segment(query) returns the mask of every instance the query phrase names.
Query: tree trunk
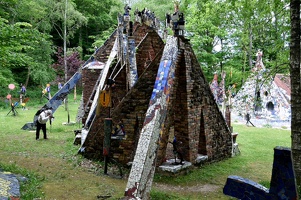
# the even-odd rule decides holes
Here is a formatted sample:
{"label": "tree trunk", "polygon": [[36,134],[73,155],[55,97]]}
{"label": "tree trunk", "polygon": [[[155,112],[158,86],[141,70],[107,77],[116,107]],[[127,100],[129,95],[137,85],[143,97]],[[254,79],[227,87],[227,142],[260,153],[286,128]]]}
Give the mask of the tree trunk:
{"label": "tree trunk", "polygon": [[[63,37],[64,43],[64,62],[65,78],[65,83],[69,82],[68,81],[68,74],[67,57],[67,8],[68,0],[65,1],[65,5],[64,22],[64,33]],[[70,123],[70,118],[68,104],[68,94],[65,99],[65,111],[67,111],[68,115],[68,123]]]}
{"label": "tree trunk", "polygon": [[249,28],[249,45],[248,54],[249,66],[251,70],[253,66],[252,52],[253,42],[253,36],[252,27],[250,23]]}
{"label": "tree trunk", "polygon": [[26,89],[29,81],[31,71],[30,67],[28,67],[28,71],[25,84],[24,85]]}
{"label": "tree trunk", "polygon": [[301,94],[300,73],[300,0],[290,0],[291,20],[291,30],[290,53],[290,67],[291,89],[291,126],[292,150],[293,162],[298,190],[300,195],[301,181],[301,125],[300,127],[301,121],[301,97],[300,99]]}
{"label": "tree trunk", "polygon": [[247,48],[243,47],[243,53],[244,51],[243,57],[244,55],[244,61],[242,67],[242,71],[243,77],[242,75],[241,85],[243,85],[245,81],[246,77],[245,79],[246,75],[245,73],[246,69],[247,57],[248,51],[247,53]]}

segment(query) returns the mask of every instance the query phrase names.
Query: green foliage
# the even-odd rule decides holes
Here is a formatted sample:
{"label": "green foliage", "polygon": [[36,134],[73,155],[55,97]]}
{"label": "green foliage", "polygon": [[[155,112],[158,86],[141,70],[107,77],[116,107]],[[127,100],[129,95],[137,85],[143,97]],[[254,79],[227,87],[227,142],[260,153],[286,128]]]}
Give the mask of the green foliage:
{"label": "green foliage", "polygon": [[32,80],[36,83],[39,83],[43,80],[48,81],[53,79],[53,71],[50,67],[51,60],[50,56],[51,50],[51,44],[49,41],[49,36],[41,33],[37,30],[32,28],[31,24],[23,22],[19,22],[12,24],[7,23],[6,19],[0,18],[0,33],[1,31],[0,40],[2,41],[0,51],[0,65],[2,70],[0,70],[0,80],[1,78],[0,86],[5,87],[10,83],[23,83],[27,82],[27,76],[32,76]]}
{"label": "green foliage", "polygon": [[269,124],[264,124],[263,127],[267,128],[271,128],[273,127]]}
{"label": "green foliage", "polygon": [[[89,48],[89,50],[92,54],[98,47],[101,47],[104,43],[111,35],[113,32],[117,27],[116,26],[112,26],[107,30],[103,31],[100,35],[95,36],[91,36],[89,37],[95,40],[95,41],[92,45],[93,48]],[[87,58],[88,60],[88,57]]]}
{"label": "green foliage", "polygon": [[76,4],[72,0],[55,2],[50,0],[47,7],[49,12],[50,12],[48,17],[52,26],[52,29],[56,31],[57,36],[61,41],[61,45],[64,41],[67,42],[74,37],[74,35],[79,28],[86,25],[88,20],[86,16],[84,16],[81,12],[76,9]]}
{"label": "green foliage", "polygon": [[11,18],[10,13],[11,15],[11,8],[16,6],[18,2],[18,0],[1,0],[0,7],[0,17],[7,19]]}
{"label": "green foliage", "polygon": [[[155,13],[155,15],[161,22],[165,23],[165,15],[168,13],[173,13],[174,11],[174,5],[172,1],[168,0],[162,0],[158,2],[157,0],[150,0],[148,1],[138,1],[132,5],[132,8],[133,12],[138,8],[139,11],[141,11],[145,8]],[[182,8],[183,7],[180,7],[180,11]]]}
{"label": "green foliage", "polygon": [[[73,44],[78,46],[82,46],[84,55],[81,57],[87,58],[93,53],[96,48],[93,47],[102,45],[102,41],[106,40],[108,38],[102,38],[102,34],[108,36],[112,32],[112,28],[117,26],[117,14],[121,11],[123,7],[120,1],[116,0],[105,0],[101,1],[93,0],[75,0],[74,2],[76,3],[78,11],[82,13],[88,20],[86,25],[77,30],[76,34],[78,37],[74,40],[72,40]],[[110,33],[103,33],[109,31]]]}
{"label": "green foliage", "polygon": [[[273,149],[278,146],[290,147],[291,142],[289,130],[285,130],[269,128],[260,128],[250,127],[236,123],[233,126],[233,130],[238,133],[237,141],[241,154],[232,158],[215,163],[207,164],[201,166],[183,175],[169,176],[157,174],[155,176],[154,182],[165,185],[170,184],[176,187],[185,185],[189,188],[195,185],[209,184],[217,184],[224,185],[226,180],[229,175],[235,175],[250,179],[261,184],[266,187],[269,187],[271,176],[274,153]],[[207,198],[198,196],[197,198],[193,195],[193,191],[188,191],[186,195],[191,195],[191,199],[227,199],[229,198],[222,196],[222,190],[214,192],[222,197],[213,196],[206,194]],[[182,193],[186,194],[184,189]],[[264,166],[270,166],[268,167],[262,167]]]}
{"label": "green foliage", "polygon": [[16,6],[11,9],[13,17],[13,21],[22,21],[30,23],[34,28],[44,33],[49,33],[52,29],[49,16],[50,14],[49,5],[52,5],[46,0],[29,0],[31,1],[25,0],[18,0],[18,6]]}
{"label": "green foliage", "polygon": [[[256,53],[259,48],[264,52],[263,61],[267,69],[271,70],[272,77],[276,73],[286,73],[288,70],[288,65],[289,51],[288,47],[289,31],[289,12],[287,12],[289,2],[285,1],[269,1],[264,4],[257,0],[247,1],[242,0],[236,1],[231,0],[223,1],[210,1],[204,0],[200,1],[193,0],[184,2],[188,5],[185,13],[186,19],[186,28],[189,33],[196,55],[207,78],[211,80],[215,71],[219,72],[226,71],[227,75],[226,84],[238,83],[238,86],[244,82],[256,59]],[[228,76],[232,70],[232,80],[228,80]]]}
{"label": "green foliage", "polygon": [[265,187],[268,188],[270,188],[270,181],[259,181],[259,185],[260,184]]}
{"label": "green foliage", "polygon": [[1,87],[3,87],[7,88],[8,85],[12,83],[16,83],[16,80],[15,82],[13,74],[11,70],[7,68],[2,68],[4,69],[0,70],[0,79]]}
{"label": "green foliage", "polygon": [[[224,69],[220,68],[220,66],[220,62],[224,62],[223,57],[226,54],[221,51],[216,51],[215,49],[218,44],[217,38],[224,39],[226,34],[225,28],[222,28],[224,15],[226,15],[227,10],[223,9],[222,4],[223,3],[219,3],[211,1],[206,1],[202,2],[198,1],[191,1],[189,5],[189,11],[186,15],[186,27],[187,31],[191,34],[190,38],[194,48],[195,52],[205,74],[212,76],[216,70],[220,71]],[[216,68],[217,65],[219,68]],[[215,13],[219,13],[218,15]]]}

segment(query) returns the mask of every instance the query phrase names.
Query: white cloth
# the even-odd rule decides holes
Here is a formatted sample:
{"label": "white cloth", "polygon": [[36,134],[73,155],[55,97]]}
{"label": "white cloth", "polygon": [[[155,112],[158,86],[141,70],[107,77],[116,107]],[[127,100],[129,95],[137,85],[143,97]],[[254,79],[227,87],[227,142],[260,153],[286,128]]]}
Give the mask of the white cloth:
{"label": "white cloth", "polygon": [[44,111],[39,115],[38,120],[40,124],[46,124],[48,120],[52,114],[52,111],[51,110],[48,110]]}

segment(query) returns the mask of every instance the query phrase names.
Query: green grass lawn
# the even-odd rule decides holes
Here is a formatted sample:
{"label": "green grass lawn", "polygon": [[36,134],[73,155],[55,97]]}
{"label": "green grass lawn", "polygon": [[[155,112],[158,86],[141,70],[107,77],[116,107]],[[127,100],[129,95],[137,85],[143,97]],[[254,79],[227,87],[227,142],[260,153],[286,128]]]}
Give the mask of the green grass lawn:
{"label": "green grass lawn", "polygon": [[[232,199],[222,194],[222,189],[228,176],[231,175],[236,175],[253,180],[269,188],[269,185],[271,177],[274,151],[274,147],[281,146],[290,147],[291,143],[290,138],[290,131],[288,130],[265,128],[260,128],[250,127],[239,124],[233,124],[235,132],[239,133],[237,140],[241,154],[226,160],[219,162],[205,165],[195,169],[187,174],[175,177],[161,177],[157,175],[155,181],[174,185],[178,185],[185,188],[183,191],[179,190],[179,192],[184,193],[187,199]],[[205,185],[215,188],[214,186],[218,186],[217,190],[206,192],[199,192],[201,187]],[[194,185],[199,185],[199,188],[195,188]],[[191,190],[188,188],[194,188],[195,190]]]}
{"label": "green grass lawn", "polygon": [[[74,135],[73,130],[81,128],[79,124],[71,126],[62,125],[67,119],[67,113],[62,105],[54,114],[55,119],[52,125],[47,124],[48,134],[49,140],[35,140],[35,132],[22,130],[21,127],[27,122],[31,122],[35,113],[46,102],[42,102],[36,105],[31,103],[27,110],[17,109],[18,113],[17,116],[7,115],[10,108],[0,108],[0,126],[1,130],[0,139],[1,143],[0,152],[0,168],[28,177],[29,181],[21,185],[22,200],[38,198],[50,200],[51,199],[96,199],[97,195],[111,195],[111,199],[118,199],[123,196],[127,181],[126,177],[122,179],[118,179],[103,175],[102,162],[90,162],[80,156],[77,153],[79,146],[73,145]],[[224,195],[222,190],[228,176],[231,175],[237,175],[250,179],[268,187],[271,177],[273,158],[273,147],[280,146],[290,147],[291,142],[290,135],[290,130],[282,129],[263,128],[249,127],[244,125],[233,123],[234,132],[239,133],[237,140],[241,154],[238,156],[219,162],[196,167],[184,174],[176,176],[167,176],[156,174],[154,180],[151,193],[151,197],[156,200],[177,199],[181,200],[188,199],[233,199]],[[69,105],[71,121],[75,121],[80,101],[74,102],[70,96]]]}

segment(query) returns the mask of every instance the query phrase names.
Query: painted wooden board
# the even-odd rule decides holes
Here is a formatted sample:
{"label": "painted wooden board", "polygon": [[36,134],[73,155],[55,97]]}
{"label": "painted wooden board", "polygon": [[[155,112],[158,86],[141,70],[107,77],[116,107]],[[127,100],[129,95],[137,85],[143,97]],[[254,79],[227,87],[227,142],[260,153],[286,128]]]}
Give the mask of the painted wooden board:
{"label": "painted wooden board", "polygon": [[105,84],[109,70],[110,66],[117,54],[118,50],[117,46],[118,40],[117,38],[116,38],[112,49],[109,57],[100,75],[101,77],[99,84],[96,90],[96,93],[93,100],[84,128],[82,130],[81,146],[80,149],[82,149],[82,147],[89,132],[91,123],[93,120],[95,116],[96,110],[96,105],[97,107],[100,91],[104,89]]}
{"label": "painted wooden board", "polygon": [[[81,78],[82,74],[78,72],[76,72],[69,80],[69,81],[65,83],[61,89],[43,106],[40,110],[47,108],[51,108],[52,109],[52,113],[54,113],[61,104],[62,106],[62,104],[64,100],[70,92],[76,85],[77,83]],[[33,119],[33,123],[35,121],[38,117],[36,114]],[[30,129],[34,129],[34,125],[32,122],[32,127],[31,125]],[[26,130],[27,129],[23,127],[22,129]],[[26,126],[26,125],[27,124],[23,125]]]}
{"label": "painted wooden board", "polygon": [[47,108],[48,107],[52,107],[52,112],[54,113],[57,109],[62,103],[63,101],[74,87],[75,87],[77,83],[81,78],[82,77],[81,73],[77,72],[68,80],[68,82],[64,84],[62,88],[46,103]]}
{"label": "painted wooden board", "polygon": [[123,59],[123,63],[124,65],[127,61],[126,62],[127,57],[128,45],[128,36],[127,34],[123,34],[122,45],[122,54],[123,58],[122,61]]}

